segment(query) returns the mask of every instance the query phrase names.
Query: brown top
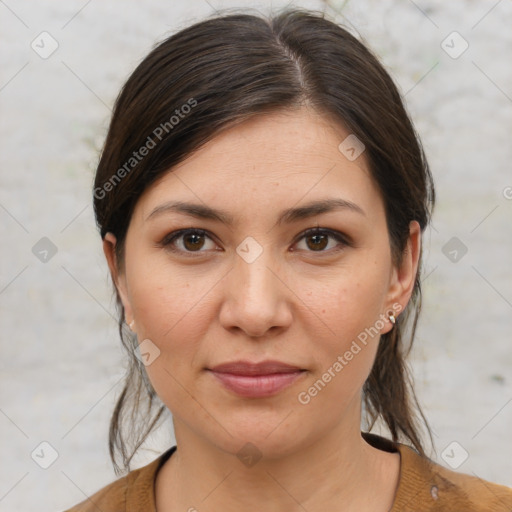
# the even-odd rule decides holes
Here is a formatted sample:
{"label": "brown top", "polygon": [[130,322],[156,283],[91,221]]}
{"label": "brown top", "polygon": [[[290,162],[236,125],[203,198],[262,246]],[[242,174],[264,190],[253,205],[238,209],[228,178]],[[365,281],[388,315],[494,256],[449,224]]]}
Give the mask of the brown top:
{"label": "brown top", "polygon": [[[401,456],[399,481],[391,512],[512,512],[512,488],[486,481],[474,476],[449,470],[427,458],[421,457],[413,448],[367,432],[362,432],[363,438],[374,447],[389,452],[399,452]],[[156,512],[155,499],[155,483],[158,470],[176,450],[178,446],[174,446],[147,465],[130,472],[125,476],[101,489],[89,498],[65,512],[143,512]]]}

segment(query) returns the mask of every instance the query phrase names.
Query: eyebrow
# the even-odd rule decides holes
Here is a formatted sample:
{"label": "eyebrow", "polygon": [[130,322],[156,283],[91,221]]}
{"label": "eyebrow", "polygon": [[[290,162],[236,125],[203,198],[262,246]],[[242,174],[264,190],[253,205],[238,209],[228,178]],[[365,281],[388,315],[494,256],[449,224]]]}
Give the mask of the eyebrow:
{"label": "eyebrow", "polygon": [[[326,198],[328,199],[317,200],[300,207],[290,208],[282,211],[278,218],[276,224],[291,223],[317,215],[337,210],[349,210],[360,214],[366,216],[364,210],[357,204],[347,200],[339,198]],[[215,209],[205,205],[190,203],[179,201],[171,201],[155,207],[145,220],[147,221],[168,212],[177,212],[192,216],[199,219],[205,219],[218,221],[224,224],[231,225],[234,223],[234,217],[225,210]]]}

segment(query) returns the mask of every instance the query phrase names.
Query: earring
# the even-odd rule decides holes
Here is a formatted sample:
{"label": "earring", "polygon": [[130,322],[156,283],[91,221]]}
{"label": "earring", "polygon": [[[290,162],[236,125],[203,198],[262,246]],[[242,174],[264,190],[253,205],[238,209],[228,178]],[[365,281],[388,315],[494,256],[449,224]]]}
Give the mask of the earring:
{"label": "earring", "polygon": [[393,312],[388,315],[389,317],[390,322],[393,324],[397,323],[396,322],[396,318]]}
{"label": "earring", "polygon": [[134,327],[135,320],[132,320],[129,324],[130,329],[133,331],[133,327]]}

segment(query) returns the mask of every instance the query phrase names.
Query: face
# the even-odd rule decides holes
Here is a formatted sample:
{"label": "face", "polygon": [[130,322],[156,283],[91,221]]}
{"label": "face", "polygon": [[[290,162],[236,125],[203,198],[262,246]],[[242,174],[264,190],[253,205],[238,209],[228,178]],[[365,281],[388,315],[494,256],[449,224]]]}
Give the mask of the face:
{"label": "face", "polygon": [[[135,321],[134,327],[147,359],[146,371],[159,397],[172,413],[177,437],[188,435],[234,454],[249,441],[266,453],[277,456],[297,450],[347,425],[360,427],[360,393],[374,360],[380,335],[392,329],[387,312],[398,314],[410,298],[416,272],[420,238],[418,222],[411,222],[409,246],[402,268],[393,267],[383,201],[369,171],[363,154],[351,162],[337,148],[350,133],[308,109],[256,117],[222,133],[160,179],[139,198],[127,231],[124,269],[119,273],[112,253],[116,238],[108,234],[103,246],[124,305],[127,322]],[[303,370],[272,381],[288,384],[279,390],[268,388],[271,378],[237,381],[247,391],[230,389],[211,369],[219,364],[241,360],[253,362],[276,360]],[[195,204],[199,208],[172,208],[174,202]],[[309,208],[314,202],[323,202],[318,208]]]}

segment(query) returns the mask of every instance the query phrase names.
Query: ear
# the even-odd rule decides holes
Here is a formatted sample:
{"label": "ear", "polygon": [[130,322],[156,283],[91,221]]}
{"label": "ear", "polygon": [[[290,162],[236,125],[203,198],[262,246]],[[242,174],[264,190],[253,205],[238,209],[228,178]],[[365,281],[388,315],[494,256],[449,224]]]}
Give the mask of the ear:
{"label": "ear", "polygon": [[381,330],[381,334],[385,334],[391,330],[393,325],[388,319],[388,312],[394,312],[395,318],[404,310],[408,303],[413,291],[416,277],[421,249],[421,229],[418,221],[411,221],[409,225],[409,236],[403,256],[402,263],[400,268],[394,267],[391,276],[387,295],[385,315],[386,321],[385,327]]}
{"label": "ear", "polygon": [[126,279],[124,272],[120,271],[117,262],[115,251],[117,240],[113,234],[109,232],[105,236],[103,240],[103,249],[108,265],[113,282],[119,294],[124,308],[125,315],[125,320],[129,325],[133,319],[133,313],[127,290]]}

